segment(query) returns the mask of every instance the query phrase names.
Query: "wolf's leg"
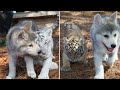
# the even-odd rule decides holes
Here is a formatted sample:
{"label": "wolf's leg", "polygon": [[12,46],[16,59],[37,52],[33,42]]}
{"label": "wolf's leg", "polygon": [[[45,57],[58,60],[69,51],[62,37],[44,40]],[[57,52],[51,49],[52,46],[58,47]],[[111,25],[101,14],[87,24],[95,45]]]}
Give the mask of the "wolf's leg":
{"label": "wolf's leg", "polygon": [[34,68],[33,59],[31,57],[27,56],[24,57],[26,63],[26,67],[28,76],[32,78],[36,78],[36,74]]}
{"label": "wolf's leg", "polygon": [[109,54],[109,60],[108,58],[107,64],[108,64],[110,68],[112,68],[114,63],[117,58],[118,60],[118,49],[113,53]]}
{"label": "wolf's leg", "polygon": [[94,53],[94,57],[95,71],[95,75],[94,79],[104,79],[104,68],[102,62],[103,56],[102,55],[95,52]]}
{"label": "wolf's leg", "polygon": [[[57,63],[52,61],[50,68],[50,70],[53,69],[57,69],[58,67]],[[39,61],[39,63],[42,67],[44,65],[44,61]]]}
{"label": "wolf's leg", "polygon": [[38,77],[38,79],[49,79],[49,74],[48,76],[50,68],[52,61],[52,54],[50,57],[45,60],[42,68],[40,73]]}
{"label": "wolf's leg", "polygon": [[68,58],[64,52],[63,53],[63,57],[62,55],[63,60],[63,64],[61,68],[61,71],[69,71],[71,69],[70,66],[70,60],[69,62]]}
{"label": "wolf's leg", "polygon": [[9,73],[7,77],[5,78],[8,79],[14,79],[16,75],[16,59],[17,59],[15,55],[9,54],[8,55],[9,67]]}

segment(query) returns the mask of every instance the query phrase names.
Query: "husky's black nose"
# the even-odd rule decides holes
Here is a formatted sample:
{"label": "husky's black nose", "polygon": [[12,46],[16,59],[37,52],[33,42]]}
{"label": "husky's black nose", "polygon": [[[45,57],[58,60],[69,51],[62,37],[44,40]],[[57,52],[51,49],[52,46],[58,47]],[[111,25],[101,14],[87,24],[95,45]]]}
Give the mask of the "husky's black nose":
{"label": "husky's black nose", "polygon": [[114,48],[117,46],[114,44],[112,44],[111,47]]}
{"label": "husky's black nose", "polygon": [[42,53],[41,49],[40,51],[39,49],[38,54]]}

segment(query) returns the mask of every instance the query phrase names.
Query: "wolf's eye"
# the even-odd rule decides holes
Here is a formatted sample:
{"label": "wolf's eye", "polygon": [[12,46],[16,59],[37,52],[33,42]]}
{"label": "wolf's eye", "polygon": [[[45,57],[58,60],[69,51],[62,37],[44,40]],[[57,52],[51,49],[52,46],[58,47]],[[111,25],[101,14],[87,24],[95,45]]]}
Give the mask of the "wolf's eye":
{"label": "wolf's eye", "polygon": [[109,36],[108,35],[104,35],[105,38],[109,38]]}
{"label": "wolf's eye", "polygon": [[30,43],[29,47],[33,47],[32,43],[31,45]]}
{"label": "wolf's eye", "polygon": [[114,37],[116,37],[116,34],[114,34]]}

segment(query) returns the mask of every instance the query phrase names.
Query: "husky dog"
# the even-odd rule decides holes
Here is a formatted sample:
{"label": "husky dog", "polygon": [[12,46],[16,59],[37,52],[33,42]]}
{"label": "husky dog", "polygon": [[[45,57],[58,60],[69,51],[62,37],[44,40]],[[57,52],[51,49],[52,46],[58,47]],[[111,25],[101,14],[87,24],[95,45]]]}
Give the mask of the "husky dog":
{"label": "husky dog", "polygon": [[66,21],[64,24],[65,32],[67,33],[64,33],[64,38],[63,36],[64,43],[63,58],[63,66],[61,67],[61,71],[69,71],[71,69],[70,66],[70,62],[74,62],[83,61],[87,62],[86,57],[87,49],[83,35],[82,35],[78,26],[78,25],[71,21]]}
{"label": "husky dog", "polygon": [[[40,74],[39,74],[38,78],[41,79],[47,79],[49,78],[48,73],[49,75],[49,69],[57,68],[58,67],[56,63],[52,62],[52,57],[51,46],[52,48],[51,42],[52,44],[51,37],[52,31],[50,28],[48,32],[48,29],[47,29],[46,36],[48,35],[48,37],[50,39],[46,39],[45,36],[44,34],[43,36],[43,32],[39,33],[39,37],[37,33],[39,30],[36,24],[31,21],[26,21],[28,20],[24,21],[23,21],[12,27],[9,31],[6,38],[7,40],[6,44],[8,49],[9,68],[9,73],[6,79],[11,79],[15,78],[16,74],[16,59],[19,57],[23,57],[25,59],[27,71],[28,76],[32,78],[36,78],[36,74],[34,70],[34,67],[33,60],[39,61],[43,67]],[[47,33],[50,33],[48,34]]]}
{"label": "husky dog", "polygon": [[95,75],[94,79],[104,79],[104,67],[102,63],[104,59],[105,60],[109,66],[110,67],[112,67],[116,59],[117,60],[118,60],[118,56],[119,42],[118,42],[120,37],[119,36],[120,32],[119,34],[119,27],[117,19],[117,12],[115,12],[109,17],[102,18],[100,14],[96,14],[94,17],[94,19],[93,24],[91,28],[91,33],[90,31],[93,47],[94,62],[95,66]]}

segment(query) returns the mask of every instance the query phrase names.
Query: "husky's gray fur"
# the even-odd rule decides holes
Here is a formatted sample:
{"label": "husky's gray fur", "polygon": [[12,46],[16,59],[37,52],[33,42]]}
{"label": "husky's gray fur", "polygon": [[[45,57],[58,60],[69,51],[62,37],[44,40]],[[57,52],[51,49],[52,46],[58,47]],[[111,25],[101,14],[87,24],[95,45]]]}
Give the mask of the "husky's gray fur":
{"label": "husky's gray fur", "polygon": [[107,60],[107,64],[111,67],[112,67],[116,59],[117,60],[118,60],[118,56],[119,42],[120,34],[120,30],[117,19],[117,12],[114,13],[109,17],[102,18],[100,14],[96,14],[94,17],[93,26],[92,24],[91,33],[90,31],[93,47],[94,60],[95,68],[95,77],[93,78],[98,79],[104,79],[104,67],[102,63],[104,59],[106,62]]}

